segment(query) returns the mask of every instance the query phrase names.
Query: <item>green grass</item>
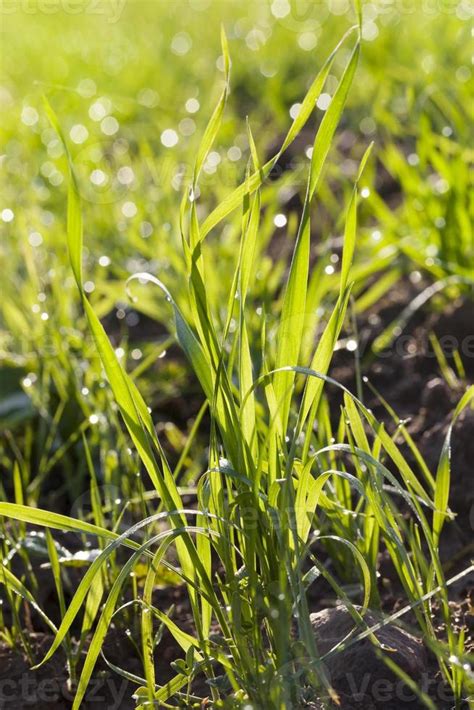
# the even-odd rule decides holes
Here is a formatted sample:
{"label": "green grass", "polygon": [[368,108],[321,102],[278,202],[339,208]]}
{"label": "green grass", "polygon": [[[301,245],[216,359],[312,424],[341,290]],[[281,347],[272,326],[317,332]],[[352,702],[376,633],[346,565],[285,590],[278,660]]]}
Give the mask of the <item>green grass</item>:
{"label": "green grass", "polygon": [[[79,681],[73,708],[80,707],[110,626],[132,627],[143,670],[139,678],[124,668],[112,668],[137,685],[137,707],[193,707],[192,680],[204,673],[213,707],[298,708],[314,693],[336,700],[311,630],[307,592],[323,576],[360,625],[359,637],[373,634],[364,622],[365,609],[381,607],[378,554],[386,549],[405,596],[405,608],[437,658],[459,708],[472,680],[464,634],[454,623],[439,541],[450,518],[450,427],[436,471],[431,471],[403,425],[392,434],[361,401],[329,376],[332,357],[351,314],[361,315],[407,273],[421,271],[428,287],[425,300],[446,288],[452,297],[472,290],[473,241],[469,218],[467,160],[466,20],[451,13],[416,16],[427,25],[422,37],[416,23],[402,16],[378,22],[380,37],[361,42],[358,12],[322,16],[316,33],[276,20],[268,7],[228,3],[205,15],[195,7],[181,20],[178,5],[166,11],[149,3],[127,3],[123,20],[109,26],[111,39],[104,42],[103,22],[84,13],[60,28],[59,16],[10,15],[6,75],[14,109],[6,123],[6,206],[16,214],[2,225],[8,237],[1,249],[8,265],[0,338],[4,483],[0,483],[3,562],[1,573],[9,614],[1,629],[2,638],[35,660],[23,621],[24,607],[33,608],[55,637],[43,663],[63,646],[71,681]],[[190,632],[153,602],[158,583],[183,585],[194,624]],[[110,313],[148,316],[165,327],[157,339],[135,341],[121,316],[109,337],[103,324]],[[167,628],[182,650],[169,685],[157,683],[154,660],[161,655],[159,628]],[[50,570],[58,603],[58,616],[51,620],[35,601],[39,588],[32,555],[39,554]],[[158,139],[163,130],[178,125],[197,86],[200,104],[194,132],[168,150]],[[103,134],[87,110],[103,94],[121,123],[114,138]],[[383,164],[399,184],[395,209],[377,194],[377,172]],[[300,153],[298,166],[272,181],[267,178],[291,145]],[[188,31],[192,48],[170,64],[169,40],[179,31]],[[76,557],[55,539],[55,530],[78,534],[84,554]],[[71,599],[66,596],[67,568],[81,564],[84,573]],[[245,23],[272,30],[255,52]],[[168,408],[179,392],[190,412],[177,424]],[[37,112],[33,125],[18,124],[20,98]],[[91,169],[110,175],[110,190],[91,188]],[[286,214],[286,232],[275,255],[275,215]],[[474,388],[466,386],[452,420],[473,404]],[[76,92],[77,82],[95,76],[95,98]],[[331,411],[327,388],[343,391],[341,411]],[[89,137],[78,146],[69,130],[81,123]],[[49,41],[61,60],[51,65],[41,54]],[[134,169],[129,186],[113,178],[119,169]],[[354,137],[349,157],[339,139],[343,130]],[[319,42],[311,54],[300,48],[314,33]],[[329,90],[332,100],[323,112],[314,105]],[[333,236],[342,235],[342,250],[334,263]],[[374,346],[385,346],[393,335],[393,323]],[[299,207],[287,207],[285,193],[299,195]],[[287,109],[297,101],[302,104],[292,123]],[[239,161],[229,159],[229,147],[239,147]],[[215,82],[208,72],[220,55]],[[142,90],[159,84],[159,98]],[[439,356],[447,381],[451,371]],[[366,18],[361,36],[371,33]]]}

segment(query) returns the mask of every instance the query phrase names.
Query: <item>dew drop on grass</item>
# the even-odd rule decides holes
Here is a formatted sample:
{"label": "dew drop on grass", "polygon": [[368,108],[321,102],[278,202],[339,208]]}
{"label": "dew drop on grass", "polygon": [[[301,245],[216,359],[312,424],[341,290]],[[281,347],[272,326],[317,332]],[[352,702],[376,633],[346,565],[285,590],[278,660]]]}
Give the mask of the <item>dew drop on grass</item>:
{"label": "dew drop on grass", "polygon": [[189,52],[192,46],[192,40],[189,34],[185,32],[180,32],[175,35],[172,40],[171,44],[171,48],[173,53],[179,56],[183,56]]}
{"label": "dew drop on grass", "polygon": [[148,238],[152,235],[153,231],[153,227],[151,223],[146,221],[145,221],[141,223],[140,228],[140,233],[143,239],[144,238]]}
{"label": "dew drop on grass", "polygon": [[178,135],[174,129],[169,128],[164,130],[161,134],[160,138],[161,142],[164,147],[171,148],[178,144],[179,139]]}
{"label": "dew drop on grass", "polygon": [[363,189],[362,187],[361,194],[360,192],[362,198],[367,199],[370,195],[370,190],[368,187],[364,187]]}
{"label": "dew drop on grass", "polygon": [[70,133],[70,137],[73,142],[77,144],[81,144],[85,142],[89,136],[89,132],[85,126],[81,124],[76,124],[71,128]]}
{"label": "dew drop on grass", "polygon": [[324,270],[327,275],[331,275],[335,273],[335,271],[334,266],[330,264],[331,265],[327,265]]}
{"label": "dew drop on grass", "polygon": [[232,146],[228,149],[227,154],[228,158],[233,162],[237,161],[242,157],[242,153],[241,149],[237,146]]}
{"label": "dew drop on grass", "polygon": [[301,107],[301,103],[296,103],[291,106],[291,107],[289,111],[290,116],[292,119],[296,119],[300,111]]}
{"label": "dew drop on grass", "polygon": [[126,324],[130,327],[134,327],[138,325],[140,318],[139,320],[139,316],[134,310],[126,315]]}
{"label": "dew drop on grass", "polygon": [[346,343],[346,349],[350,352],[354,352],[357,350],[358,344],[356,340],[354,339],[349,339]]}
{"label": "dew drop on grass", "polygon": [[211,151],[207,157],[207,161],[211,166],[215,167],[220,164],[221,160],[221,158],[220,154],[216,151]]}
{"label": "dew drop on grass", "polygon": [[46,321],[49,320],[49,314],[46,312],[42,312],[41,315],[41,319],[42,321]]}
{"label": "dew drop on grass", "polygon": [[317,41],[317,37],[314,32],[306,31],[308,32],[303,32],[299,34],[298,41],[298,46],[305,51],[310,51],[316,47]]}
{"label": "dew drop on grass", "polygon": [[197,112],[199,110],[200,106],[200,105],[199,101],[195,98],[191,98],[186,101],[185,106],[186,111],[193,114]]}
{"label": "dew drop on grass", "polygon": [[271,5],[271,13],[275,18],[280,19],[286,17],[291,11],[291,7],[288,0],[274,0]]}
{"label": "dew drop on grass", "polygon": [[370,20],[363,23],[362,32],[362,38],[366,41],[372,41],[377,38],[379,32],[377,24],[371,20]]}
{"label": "dew drop on grass", "polygon": [[99,416],[97,414],[93,414],[89,416],[89,420],[90,424],[94,425],[98,424],[99,420]]}
{"label": "dew drop on grass", "polygon": [[108,136],[111,136],[117,133],[119,129],[119,123],[115,117],[111,116],[108,116],[102,120],[101,125],[101,129],[104,134]]}
{"label": "dew drop on grass", "polygon": [[328,109],[331,102],[332,97],[327,93],[322,93],[318,98],[316,104],[316,105],[320,110],[325,111]]}
{"label": "dew drop on grass", "polygon": [[33,247],[39,247],[43,243],[43,239],[42,235],[38,232],[31,232],[28,238],[28,240],[29,244]]}
{"label": "dew drop on grass", "polygon": [[132,168],[128,166],[123,166],[118,170],[117,174],[117,178],[120,184],[128,186],[134,182],[135,176],[134,172]]}
{"label": "dew drop on grass", "polygon": [[129,218],[133,218],[137,213],[137,208],[136,204],[132,201],[128,201],[123,204],[122,209],[122,213],[125,217]]}
{"label": "dew drop on grass", "polygon": [[159,97],[157,92],[150,88],[145,88],[140,91],[137,98],[139,104],[148,108],[152,108],[158,105],[159,101]]}
{"label": "dew drop on grass", "polygon": [[6,208],[2,210],[1,214],[1,218],[3,222],[8,223],[14,220],[14,212],[10,208]]}
{"label": "dew drop on grass", "polygon": [[78,85],[76,90],[78,94],[84,98],[90,98],[96,94],[97,88],[95,83],[91,78],[87,78],[81,80]]}
{"label": "dew drop on grass", "polygon": [[374,120],[370,117],[366,117],[361,120],[359,125],[361,130],[364,135],[369,135],[373,134],[376,130],[376,125]]}
{"label": "dew drop on grass", "polygon": [[284,214],[280,213],[281,214],[277,214],[274,218],[274,223],[276,227],[280,228],[284,227],[287,223],[287,218]]}
{"label": "dew drop on grass", "polygon": [[21,118],[22,122],[28,126],[32,126],[37,123],[39,119],[39,115],[35,108],[27,106],[25,106],[22,111]]}
{"label": "dew drop on grass", "polygon": [[196,129],[196,125],[193,119],[189,118],[185,118],[181,120],[178,126],[179,130],[182,135],[187,137],[192,135]]}
{"label": "dew drop on grass", "polygon": [[111,260],[108,256],[104,255],[103,255],[99,258],[98,262],[100,266],[105,267],[109,266],[111,264]]}
{"label": "dew drop on grass", "polygon": [[106,107],[103,101],[99,99],[92,104],[89,108],[89,117],[94,121],[98,122],[102,120],[106,117],[108,112]]}

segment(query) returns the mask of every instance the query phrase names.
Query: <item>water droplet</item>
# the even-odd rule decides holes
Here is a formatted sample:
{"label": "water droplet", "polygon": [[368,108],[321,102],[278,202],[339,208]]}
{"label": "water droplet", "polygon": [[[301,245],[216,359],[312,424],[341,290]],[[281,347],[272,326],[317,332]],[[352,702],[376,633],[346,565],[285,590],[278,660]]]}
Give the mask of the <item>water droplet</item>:
{"label": "water droplet", "polygon": [[13,221],[14,217],[14,213],[10,208],[6,208],[2,210],[1,215],[1,219],[6,223]]}
{"label": "water droplet", "polygon": [[273,0],[271,7],[271,13],[275,18],[280,19],[286,17],[291,11],[291,7],[288,0]]}
{"label": "water droplet", "polygon": [[42,235],[38,232],[31,232],[28,238],[28,240],[29,244],[33,247],[38,247],[43,243],[43,239]]}
{"label": "water droplet", "polygon": [[140,91],[138,95],[138,102],[143,106],[148,108],[152,108],[158,105],[159,101],[159,97],[157,92],[150,88],[145,88]]}
{"label": "water droplet", "polygon": [[21,119],[24,124],[28,126],[32,126],[36,124],[39,119],[39,115],[35,108],[27,106],[22,109]]}
{"label": "water droplet", "polygon": [[84,98],[91,98],[96,92],[96,83],[91,79],[87,78],[81,80],[78,85],[76,89],[78,94]]}
{"label": "water droplet", "polygon": [[178,126],[180,133],[185,136],[190,136],[194,133],[196,129],[196,125],[193,119],[188,117],[181,120]]}
{"label": "water droplet", "polygon": [[305,51],[310,51],[316,47],[317,41],[317,36],[314,32],[308,31],[307,32],[303,32],[299,34],[298,41],[298,46]]}
{"label": "water droplet", "polygon": [[291,107],[289,111],[290,116],[292,119],[296,119],[300,111],[301,107],[301,103],[296,103],[291,106]]}
{"label": "water droplet", "polygon": [[185,108],[188,113],[195,113],[199,110],[200,106],[200,105],[199,101],[195,98],[191,98],[187,100],[185,104]]}
{"label": "water droplet", "polygon": [[316,104],[316,105],[320,110],[325,111],[327,110],[331,102],[332,98],[330,94],[326,93],[322,93],[318,98]]}
{"label": "water droplet", "polygon": [[221,162],[221,158],[220,154],[216,151],[211,151],[207,157],[207,161],[210,166],[215,167]]}
{"label": "water droplet", "polygon": [[284,227],[287,223],[287,218],[284,214],[280,213],[275,216],[273,221],[276,227],[280,228]]}
{"label": "water droplet", "polygon": [[101,129],[104,134],[108,136],[114,135],[118,132],[119,128],[119,123],[115,117],[111,116],[106,116],[101,123]]}
{"label": "water droplet", "polygon": [[112,108],[110,100],[104,97],[101,97],[90,106],[89,111],[89,116],[93,121],[100,122],[108,115]]}
{"label": "water droplet", "polygon": [[360,129],[364,135],[372,135],[376,130],[376,125],[374,120],[370,117],[366,117],[361,120],[359,125]]}
{"label": "water droplet", "polygon": [[136,204],[132,201],[128,201],[123,204],[122,209],[122,213],[125,217],[129,218],[133,218],[137,213],[137,208]]}
{"label": "water droplet", "polygon": [[89,132],[85,126],[81,124],[76,124],[71,128],[70,133],[70,137],[73,142],[77,144],[81,144],[85,142],[89,136]]}
{"label": "water droplet", "polygon": [[132,184],[135,178],[134,172],[132,168],[128,166],[124,166],[119,169],[117,174],[117,178],[119,182],[123,185],[128,185]]}
{"label": "water droplet", "polygon": [[165,129],[162,133],[160,138],[163,145],[168,148],[174,147],[178,143],[179,139],[178,135],[175,130],[171,129]]}
{"label": "water droplet", "polygon": [[371,20],[370,20],[363,23],[362,32],[362,38],[366,41],[373,41],[378,36],[379,32],[377,24]]}
{"label": "water droplet", "polygon": [[151,223],[147,221],[143,221],[140,226],[140,231],[142,238],[148,238],[152,235],[153,231],[153,227]]}
{"label": "water droplet", "polygon": [[171,44],[171,48],[174,54],[179,56],[183,56],[188,53],[192,46],[192,40],[189,34],[185,32],[180,32],[175,35],[172,40]]}

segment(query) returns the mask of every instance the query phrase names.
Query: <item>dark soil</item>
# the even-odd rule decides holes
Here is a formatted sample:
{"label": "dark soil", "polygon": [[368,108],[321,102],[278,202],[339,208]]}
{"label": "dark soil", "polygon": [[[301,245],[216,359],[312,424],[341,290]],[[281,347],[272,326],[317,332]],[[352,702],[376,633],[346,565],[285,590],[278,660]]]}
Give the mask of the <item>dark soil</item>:
{"label": "dark soil", "polygon": [[[474,301],[468,299],[438,304],[443,310],[434,313],[429,304],[417,312],[391,346],[377,357],[372,356],[370,345],[417,294],[408,280],[392,291],[373,308],[358,325],[361,348],[361,373],[375,389],[375,394],[367,383],[363,385],[364,403],[370,407],[378,419],[386,422],[394,431],[395,425],[381,400],[388,402],[400,420],[405,422],[407,430],[419,448],[431,471],[435,475],[441,451],[456,406],[469,384],[474,383]],[[472,539],[474,500],[473,472],[474,450],[474,411],[468,407],[455,423],[452,435],[451,486],[450,507],[456,514],[457,533],[464,544],[468,544]],[[336,352],[331,372],[332,377],[355,393],[357,387],[353,354],[342,350]],[[455,381],[451,386],[446,383],[429,339],[430,333],[434,333],[441,345],[448,364],[455,373],[453,350],[458,349],[465,372],[465,378],[455,377]],[[327,387],[327,393],[334,405],[339,405],[341,401],[340,393]],[[406,446],[401,449],[416,471],[416,462]]]}

